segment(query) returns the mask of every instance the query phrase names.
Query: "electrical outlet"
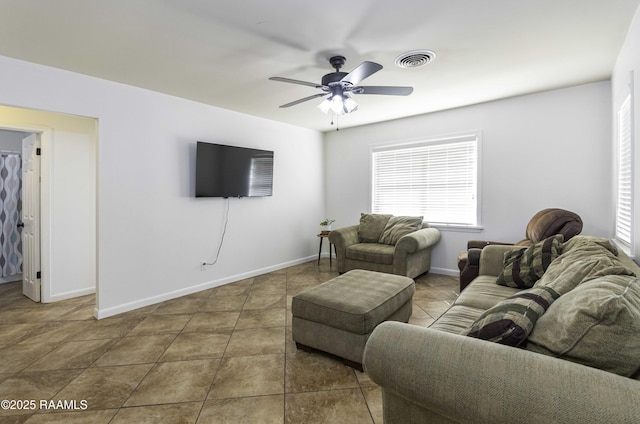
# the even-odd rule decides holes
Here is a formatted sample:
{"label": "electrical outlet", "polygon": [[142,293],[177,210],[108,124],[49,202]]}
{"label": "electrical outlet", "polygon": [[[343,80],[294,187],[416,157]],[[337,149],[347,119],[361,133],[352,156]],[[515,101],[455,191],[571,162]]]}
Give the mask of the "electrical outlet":
{"label": "electrical outlet", "polygon": [[201,260],[201,268],[200,266],[201,271],[205,271],[206,270],[207,262],[203,260],[202,262]]}

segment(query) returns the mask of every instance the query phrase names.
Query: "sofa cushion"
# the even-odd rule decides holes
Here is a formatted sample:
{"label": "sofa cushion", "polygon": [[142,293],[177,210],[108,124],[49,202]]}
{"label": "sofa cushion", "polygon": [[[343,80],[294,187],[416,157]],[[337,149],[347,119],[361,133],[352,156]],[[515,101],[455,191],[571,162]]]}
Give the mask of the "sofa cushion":
{"label": "sofa cushion", "polygon": [[632,268],[636,266],[632,263],[625,263],[618,255],[618,250],[612,242],[606,239],[589,236],[577,236],[564,244],[562,248],[562,254],[552,262],[544,274],[536,284],[536,286],[543,285],[551,287],[562,295],[570,291],[582,283],[606,275],[621,275],[636,276]]}
{"label": "sofa cushion", "polygon": [[360,223],[358,229],[358,233],[359,241],[363,243],[377,243],[387,223],[392,216],[393,215],[381,214],[369,214],[361,213]]}
{"label": "sofa cushion", "polygon": [[563,252],[576,251],[580,251],[584,253],[595,253],[599,252],[603,249],[608,251],[615,256],[618,256],[618,250],[615,244],[609,239],[599,237],[584,235],[579,235],[565,242],[563,246]]}
{"label": "sofa cushion", "polygon": [[522,291],[502,301],[482,314],[463,334],[473,337],[512,346],[517,346],[524,341],[531,332],[539,318],[560,295],[548,287],[538,287]]}
{"label": "sofa cushion", "polygon": [[496,276],[480,275],[474,279],[472,284],[468,285],[460,294],[454,304],[468,306],[481,309],[485,311],[507,298],[517,293],[522,289],[508,287],[496,284]]}
{"label": "sofa cushion", "polygon": [[356,260],[380,264],[389,265],[393,264],[394,246],[376,243],[359,243],[347,247],[345,255],[349,259]]}
{"label": "sofa cushion", "polygon": [[379,243],[391,245],[396,245],[399,239],[405,235],[416,231],[422,229],[423,217],[421,216],[414,217],[408,216],[391,216],[387,222],[382,232],[378,241]]}
{"label": "sofa cushion", "polygon": [[630,376],[640,370],[640,281],[637,277],[614,275],[597,278],[583,283],[568,293],[560,297],[539,320],[528,340],[527,349],[591,366],[622,375]]}
{"label": "sofa cushion", "polygon": [[516,250],[511,250],[504,254],[503,268],[496,281],[497,284],[510,287],[527,288],[531,288],[542,276],[553,260],[559,255],[563,240],[563,236],[559,234],[543,240],[529,247]]}
{"label": "sofa cushion", "polygon": [[468,306],[454,304],[433,323],[428,328],[455,334],[461,334],[467,330],[479,316],[481,316],[484,310]]}

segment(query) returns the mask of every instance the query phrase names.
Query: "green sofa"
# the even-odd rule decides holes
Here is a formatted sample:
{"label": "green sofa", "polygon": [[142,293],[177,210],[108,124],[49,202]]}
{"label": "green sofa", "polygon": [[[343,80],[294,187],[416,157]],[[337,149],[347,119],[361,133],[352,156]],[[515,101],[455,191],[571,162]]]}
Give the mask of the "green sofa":
{"label": "green sofa", "polygon": [[431,261],[431,252],[434,246],[440,241],[441,235],[439,230],[431,227],[419,217],[397,216],[378,214],[366,214],[362,213],[359,224],[330,231],[329,240],[336,247],[337,266],[338,272],[344,273],[353,269],[359,269],[394,274],[414,278],[430,270]]}
{"label": "green sofa", "polygon": [[[385,424],[406,423],[640,423],[640,281],[640,268],[627,256],[607,240],[584,236],[577,236],[565,243],[557,243],[555,255],[545,257],[546,267],[540,267],[541,262],[521,254],[525,249],[496,245],[484,247],[481,255],[480,273],[445,313],[428,328],[399,323],[383,323],[375,329],[366,345],[363,359],[365,371],[371,379],[382,387]],[[527,280],[528,287],[519,287],[511,281],[504,285],[496,284],[499,278],[510,280],[513,276]],[[540,300],[551,293],[552,297]]]}

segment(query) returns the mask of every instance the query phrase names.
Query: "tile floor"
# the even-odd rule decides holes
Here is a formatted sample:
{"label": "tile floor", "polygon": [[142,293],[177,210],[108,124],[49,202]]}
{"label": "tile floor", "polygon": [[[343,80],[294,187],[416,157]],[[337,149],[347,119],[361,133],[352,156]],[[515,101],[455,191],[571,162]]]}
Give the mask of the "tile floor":
{"label": "tile floor", "polygon": [[[281,423],[382,423],[381,391],[364,373],[358,372],[329,357],[297,351],[291,336],[291,299],[296,293],[337,276],[326,258],[319,265],[314,261],[97,321],[93,317],[94,295],[50,304],[36,304],[22,296],[20,283],[0,284],[0,399],[36,402],[23,404],[28,409],[0,409],[0,423]],[[439,316],[457,296],[457,278],[429,274],[417,278],[411,323],[426,326]]]}

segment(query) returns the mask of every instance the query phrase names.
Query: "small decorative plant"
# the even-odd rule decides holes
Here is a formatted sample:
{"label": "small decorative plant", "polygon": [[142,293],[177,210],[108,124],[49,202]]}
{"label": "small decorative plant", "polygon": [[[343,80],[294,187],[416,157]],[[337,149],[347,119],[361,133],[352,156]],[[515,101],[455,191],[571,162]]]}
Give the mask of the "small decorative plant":
{"label": "small decorative plant", "polygon": [[321,221],[320,225],[322,229],[322,233],[329,233],[331,230],[331,224],[336,221],[327,218],[322,221]]}

